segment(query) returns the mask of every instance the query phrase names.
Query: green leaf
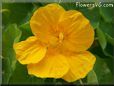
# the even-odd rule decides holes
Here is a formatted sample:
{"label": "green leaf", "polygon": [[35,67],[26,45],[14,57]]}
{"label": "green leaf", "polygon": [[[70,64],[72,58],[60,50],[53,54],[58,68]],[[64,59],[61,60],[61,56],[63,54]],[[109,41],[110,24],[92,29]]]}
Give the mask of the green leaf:
{"label": "green leaf", "polygon": [[98,82],[96,74],[93,69],[92,72],[91,70],[87,76],[87,83],[90,84],[98,84]]}
{"label": "green leaf", "polygon": [[13,23],[17,23],[18,25],[22,23],[23,21],[24,23],[24,19],[26,19],[27,14],[33,9],[33,5],[30,3],[3,3],[2,8],[2,10],[6,9],[9,11],[7,12],[3,12],[3,25],[7,25]]}
{"label": "green leaf", "polygon": [[37,84],[40,85],[44,84],[44,80],[40,78],[34,76],[28,75],[28,71],[26,65],[23,65],[18,62],[16,64],[16,68],[11,77],[9,81],[9,84],[21,84],[19,85],[24,84],[28,84],[32,85],[33,83],[33,85]]}
{"label": "green leaf", "polygon": [[113,23],[109,23],[105,22],[102,20],[101,19],[99,25],[99,29],[100,29],[105,33],[106,33],[112,37],[114,38],[114,36],[113,31],[114,33]]}
{"label": "green leaf", "polygon": [[109,35],[107,33],[105,34],[106,36],[107,41],[113,45],[114,47],[114,38],[113,38]]}
{"label": "green leaf", "polygon": [[7,24],[10,16],[10,10],[6,8],[4,8],[1,10],[2,14],[2,23],[3,25]]}
{"label": "green leaf", "polygon": [[114,74],[113,65],[112,67],[114,59],[114,58],[104,58],[104,60],[110,70],[111,73]]}
{"label": "green leaf", "polygon": [[21,27],[19,27],[22,32],[22,35],[20,39],[21,41],[26,39],[30,36],[33,36],[33,34],[31,30],[29,21],[21,25],[19,26]]}
{"label": "green leaf", "polygon": [[4,30],[3,31],[3,42],[2,40],[3,44],[2,42],[3,46],[2,49],[3,63],[3,83],[8,83],[10,78],[12,74],[15,69],[16,60],[15,57],[15,53],[13,49],[13,43],[19,41],[19,39],[21,35],[21,31],[17,28],[16,24],[12,24],[10,25]]}
{"label": "green leaf", "polygon": [[99,29],[96,29],[97,37],[98,35],[98,40],[102,49],[103,53],[107,56],[113,58],[113,56],[114,55],[110,54],[110,52],[107,52],[107,46],[108,46],[105,34],[104,33],[101,29],[97,28]]}
{"label": "green leaf", "polygon": [[[99,84],[111,84],[113,81],[113,77],[112,73],[104,59],[100,58],[98,55],[94,55],[96,56],[96,61],[94,66],[94,70],[96,74]],[[111,63],[113,64],[112,61]],[[107,57],[107,59],[108,59],[108,58]]]}
{"label": "green leaf", "polygon": [[114,23],[107,23],[102,20],[101,19],[99,26],[100,29],[104,32],[106,39],[110,44],[114,45],[114,36],[113,31],[114,33],[113,24]]}
{"label": "green leaf", "polygon": [[103,18],[106,22],[112,22],[113,18],[113,7],[100,7],[99,10],[100,8],[100,13]]}
{"label": "green leaf", "polygon": [[102,29],[101,31],[98,27],[96,30],[96,31],[98,38],[98,40],[103,50],[104,50],[107,44],[107,43],[104,33],[102,31]]}
{"label": "green leaf", "polygon": [[[98,38],[98,40],[101,46],[103,53],[107,56],[113,58],[113,56],[111,52],[112,52],[110,47],[110,50],[108,46],[110,46],[109,43],[112,44],[113,41],[112,40],[113,38],[111,37],[114,37],[113,30],[114,32],[114,29],[111,27],[113,26],[112,23],[107,23],[102,20],[101,20],[99,24],[99,27],[96,31]],[[113,47],[113,46],[112,45],[112,47]]]}
{"label": "green leaf", "polygon": [[27,71],[26,66],[22,65],[21,64],[17,62],[16,65],[16,67],[14,71],[13,72],[12,76],[10,77],[9,84],[25,84],[30,83],[28,81],[29,77],[27,73]]}

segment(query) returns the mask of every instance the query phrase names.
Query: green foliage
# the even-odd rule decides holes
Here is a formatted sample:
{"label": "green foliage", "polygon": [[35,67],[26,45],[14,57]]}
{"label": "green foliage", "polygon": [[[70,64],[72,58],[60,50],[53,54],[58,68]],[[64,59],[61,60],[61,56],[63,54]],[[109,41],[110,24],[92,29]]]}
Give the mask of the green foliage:
{"label": "green foliage", "polygon": [[[105,57],[105,59],[98,57],[100,56],[95,55],[96,57],[96,62],[94,68],[95,73],[96,73],[99,84],[106,84],[114,82],[112,81],[113,79],[112,75],[113,76],[112,74],[113,72],[112,73],[108,66],[105,60],[107,60]],[[110,60],[110,62],[111,62],[111,61]]]}
{"label": "green foliage", "polygon": [[106,49],[105,48],[107,44],[107,43],[104,33],[102,32],[103,31],[98,28],[96,31],[98,38],[98,40],[102,48],[102,49]]}
{"label": "green foliage", "polygon": [[16,68],[13,72],[12,76],[10,77],[9,84],[32,84],[30,85],[34,84],[32,85],[37,84],[42,84],[40,85],[44,84],[44,80],[33,76],[28,75],[27,69],[26,66],[24,66],[17,62],[16,64]]}
{"label": "green foliage", "polygon": [[87,77],[87,80],[88,84],[98,84],[97,76],[95,72],[94,71],[93,69],[92,72],[91,70]]}
{"label": "green foliage", "polygon": [[31,30],[29,22],[27,22],[23,24],[19,27],[22,32],[22,35],[20,40],[24,40],[28,37],[33,35]]}
{"label": "green foliage", "polygon": [[103,19],[107,22],[112,22],[113,18],[113,8],[111,7],[105,7],[107,8],[100,7],[102,8],[98,8],[100,9],[100,13]]}
{"label": "green foliage", "polygon": [[[2,43],[3,44],[2,53],[3,61],[2,59],[3,67],[3,84],[45,84],[52,83],[58,85],[64,84],[68,84],[68,83],[61,79],[43,79],[28,75],[28,73],[26,67],[17,62],[13,48],[13,44],[16,42],[24,40],[30,36],[32,36],[33,35],[30,27],[29,21],[34,11],[38,8],[47,4],[48,3],[3,3],[2,8],[2,13],[3,17],[2,19],[3,25],[2,23],[3,28],[3,32]],[[95,39],[93,44],[89,50],[96,56],[96,61],[95,65],[93,69],[87,76],[87,77],[81,80],[82,81],[81,84],[104,84],[113,83],[113,77],[114,73],[113,68],[113,62],[114,58],[113,57],[114,37],[114,33],[113,24],[114,24],[113,19],[113,12],[112,12],[114,8],[101,8],[97,7],[93,8],[82,7],[84,8],[78,7],[76,7],[75,3],[62,3],[61,1],[60,5],[62,5],[66,10],[70,10],[73,9],[82,12],[85,17],[88,18],[93,27],[95,31]],[[81,83],[77,81],[73,83],[71,84],[77,84]],[[98,0],[94,0],[96,1]]]}
{"label": "green foliage", "polygon": [[26,19],[28,13],[32,10],[33,6],[32,4],[26,3],[3,3],[2,10],[4,11],[2,12],[3,18],[3,22],[2,20],[3,24],[4,25],[5,25],[13,23],[17,23],[18,25],[24,22],[24,19]]}
{"label": "green foliage", "polygon": [[8,83],[12,74],[15,69],[15,65],[17,60],[15,58],[15,54],[13,48],[13,44],[14,42],[18,42],[21,35],[21,31],[18,29],[16,24],[12,24],[10,25],[4,30],[3,31],[3,44],[2,42],[3,46],[2,50],[3,60],[3,66],[4,64],[3,70],[3,74],[4,78],[3,79],[3,83]]}

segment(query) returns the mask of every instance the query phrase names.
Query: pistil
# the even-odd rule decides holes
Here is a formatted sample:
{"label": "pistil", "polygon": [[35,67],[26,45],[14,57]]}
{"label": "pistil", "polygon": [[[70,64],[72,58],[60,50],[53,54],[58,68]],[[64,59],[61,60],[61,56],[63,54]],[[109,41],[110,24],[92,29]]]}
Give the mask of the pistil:
{"label": "pistil", "polygon": [[62,42],[64,38],[64,35],[61,31],[59,34],[59,42],[61,43]]}

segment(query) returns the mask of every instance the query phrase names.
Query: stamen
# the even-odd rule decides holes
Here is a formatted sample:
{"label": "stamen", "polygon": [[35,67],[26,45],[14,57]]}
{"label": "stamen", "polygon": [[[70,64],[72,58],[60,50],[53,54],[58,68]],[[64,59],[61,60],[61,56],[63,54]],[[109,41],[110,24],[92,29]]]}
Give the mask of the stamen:
{"label": "stamen", "polygon": [[60,32],[59,35],[59,41],[61,44],[62,40],[63,42],[64,36],[62,32]]}

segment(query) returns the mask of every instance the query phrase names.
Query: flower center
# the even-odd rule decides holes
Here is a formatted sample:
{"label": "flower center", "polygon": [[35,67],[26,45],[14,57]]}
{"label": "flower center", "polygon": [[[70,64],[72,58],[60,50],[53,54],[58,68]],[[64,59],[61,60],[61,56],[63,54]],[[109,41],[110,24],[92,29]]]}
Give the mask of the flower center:
{"label": "flower center", "polygon": [[63,42],[64,36],[62,32],[60,32],[59,35],[59,41],[61,44],[62,40]]}

